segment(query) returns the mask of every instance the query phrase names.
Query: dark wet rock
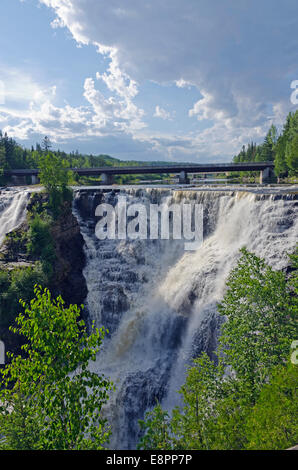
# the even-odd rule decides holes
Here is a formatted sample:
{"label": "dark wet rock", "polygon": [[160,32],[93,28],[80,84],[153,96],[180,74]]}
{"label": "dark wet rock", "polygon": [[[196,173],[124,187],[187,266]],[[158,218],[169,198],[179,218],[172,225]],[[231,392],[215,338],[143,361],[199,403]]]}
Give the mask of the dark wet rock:
{"label": "dark wet rock", "polygon": [[123,313],[129,309],[129,302],[123,288],[120,284],[110,283],[105,285],[105,287],[101,302],[102,302],[102,312],[101,314],[102,322],[109,331],[111,334],[116,330],[121,318]]}
{"label": "dark wet rock", "polygon": [[138,419],[143,419],[145,411],[153,407],[164,398],[166,392],[170,369],[169,363],[166,367],[165,363],[159,363],[153,368],[143,371],[139,371],[135,374],[128,375],[123,383],[120,391],[117,397],[116,406],[116,413],[123,416],[117,416],[123,424],[122,428],[116,430],[117,435],[113,436],[116,441],[121,442],[129,440],[128,445],[128,449],[134,449],[140,438],[142,433],[138,423]]}
{"label": "dark wet rock", "polygon": [[205,317],[200,325],[200,329],[196,331],[193,341],[192,356],[194,358],[199,357],[202,352],[206,352],[211,359],[217,362],[217,356],[214,354],[217,348],[218,338],[220,326],[223,322],[223,318],[219,316],[219,314],[213,312],[211,315]]}
{"label": "dark wet rock", "polygon": [[118,284],[110,284],[106,286],[105,292],[102,299],[103,309],[112,313],[121,313],[125,311],[129,308],[129,304],[127,298],[125,294],[122,286]]}
{"label": "dark wet rock", "polygon": [[83,248],[84,242],[77,220],[72,213],[71,204],[67,204],[62,214],[55,223],[51,232],[54,242],[56,257],[54,268],[55,276],[54,274],[53,286],[55,290],[59,291],[67,304],[71,303],[81,305],[84,301],[87,294],[87,288],[85,279],[82,272],[86,262]]}

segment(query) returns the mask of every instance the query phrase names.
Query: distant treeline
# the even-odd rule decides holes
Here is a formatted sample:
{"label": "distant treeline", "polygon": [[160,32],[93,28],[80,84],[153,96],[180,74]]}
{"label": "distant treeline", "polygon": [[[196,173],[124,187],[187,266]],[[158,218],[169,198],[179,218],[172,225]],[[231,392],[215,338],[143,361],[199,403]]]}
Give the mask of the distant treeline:
{"label": "distant treeline", "polygon": [[[37,143],[35,147],[33,145],[30,150],[25,148],[19,144],[12,138],[7,135],[7,133],[3,134],[0,129],[0,185],[7,182],[3,175],[3,170],[8,169],[27,169],[38,168],[42,157],[50,153],[60,158],[64,166],[70,168],[92,168],[110,166],[124,166],[157,165],[163,163],[159,161],[147,162],[131,160],[127,161],[118,159],[105,154],[94,155],[92,154],[82,154],[77,150],[69,153],[59,150],[52,150],[52,144],[49,138],[46,136],[41,143]],[[128,181],[136,181],[140,179],[163,179],[165,175],[153,175],[122,175],[115,178],[118,183],[124,183]],[[96,178],[86,177],[80,177],[74,172],[74,181],[83,183]]]}
{"label": "distant treeline", "polygon": [[233,162],[251,162],[274,161],[275,165],[275,172],[277,176],[298,176],[298,110],[294,113],[289,113],[280,135],[279,136],[276,128],[273,124],[266,135],[263,143],[258,145],[253,142],[243,146],[241,152],[233,158]]}
{"label": "distant treeline", "polygon": [[[50,140],[46,135],[41,144],[37,143],[34,149],[33,145],[31,149],[27,149],[18,144],[15,140],[9,137],[6,132],[4,135],[0,130],[0,169],[11,169],[38,168],[40,159],[44,154],[51,153],[59,157],[66,162],[69,168],[90,168],[106,166],[146,165],[146,162],[131,161],[126,161],[111,157],[109,155],[101,154],[97,155],[87,154],[81,154],[78,150],[68,153],[58,150],[52,150],[52,145]],[[158,162],[147,162],[149,164],[158,164]]]}

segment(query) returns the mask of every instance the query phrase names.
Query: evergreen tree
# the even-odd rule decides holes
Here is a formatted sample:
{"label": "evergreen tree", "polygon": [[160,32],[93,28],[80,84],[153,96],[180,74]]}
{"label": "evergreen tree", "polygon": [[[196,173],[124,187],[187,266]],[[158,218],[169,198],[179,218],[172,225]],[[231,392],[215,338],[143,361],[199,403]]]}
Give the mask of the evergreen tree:
{"label": "evergreen tree", "polygon": [[42,142],[42,146],[41,144],[42,150],[46,153],[48,153],[52,146],[50,139],[46,136],[45,136]]}
{"label": "evergreen tree", "polygon": [[273,161],[274,159],[274,151],[277,139],[277,131],[276,126],[272,125],[269,130],[265,137],[264,142],[261,149],[260,156],[261,160],[259,161]]}
{"label": "evergreen tree", "polygon": [[296,113],[291,115],[290,120],[290,124],[288,132],[288,137],[285,150],[285,159],[290,175],[294,176],[298,175],[298,109]]}
{"label": "evergreen tree", "polygon": [[5,146],[0,142],[0,169],[4,169],[7,168],[6,154],[5,150]]}

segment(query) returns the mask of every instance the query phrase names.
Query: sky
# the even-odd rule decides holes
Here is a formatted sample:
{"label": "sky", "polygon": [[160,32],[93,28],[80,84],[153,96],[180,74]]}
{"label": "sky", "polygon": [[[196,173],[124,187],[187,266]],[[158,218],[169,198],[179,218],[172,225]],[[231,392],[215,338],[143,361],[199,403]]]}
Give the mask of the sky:
{"label": "sky", "polygon": [[27,148],[41,141],[46,134],[51,139],[54,149],[96,154],[107,154],[121,159],[201,162],[228,162],[250,141],[261,143],[272,122],[280,131],[287,114],[298,109],[291,101],[291,83],[298,79],[298,0],[43,0],[1,0],[0,59],[0,128]]}

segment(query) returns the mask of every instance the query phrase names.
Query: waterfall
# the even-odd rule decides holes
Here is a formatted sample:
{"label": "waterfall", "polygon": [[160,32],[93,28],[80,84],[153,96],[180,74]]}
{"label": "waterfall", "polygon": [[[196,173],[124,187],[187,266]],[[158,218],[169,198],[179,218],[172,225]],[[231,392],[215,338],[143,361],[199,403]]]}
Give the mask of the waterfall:
{"label": "waterfall", "polygon": [[[85,242],[86,264],[84,271],[88,289],[86,304],[90,320],[98,326],[104,325],[109,331],[93,369],[110,377],[116,388],[105,411],[112,426],[111,449],[133,449],[139,438],[138,419],[159,400],[165,408],[171,409],[180,402],[177,392],[184,380],[186,365],[203,350],[211,356],[215,348],[220,321],[216,306],[223,296],[227,276],[236,263],[239,256],[239,249],[244,246],[266,260],[273,268],[282,269],[288,265],[287,253],[294,250],[298,234],[297,195],[276,189],[254,190],[192,190],[140,188],[130,188],[117,189],[84,189],[75,191],[74,213],[78,219]],[[195,251],[184,251],[182,240],[98,240],[95,235],[95,207],[102,202],[115,206],[120,195],[127,197],[128,205],[139,201],[146,205],[150,203],[197,202],[204,206],[204,243]]]}
{"label": "waterfall", "polygon": [[30,194],[27,190],[18,190],[11,189],[7,190],[0,190],[0,247],[6,234],[17,228],[25,219],[27,202]]}
{"label": "waterfall", "polygon": [[[223,298],[227,276],[239,257],[239,249],[244,246],[249,250],[262,257],[275,269],[287,268],[289,254],[297,244],[298,225],[296,188],[199,188],[195,189],[132,187],[75,189],[73,211],[78,220],[85,243],[86,266],[83,273],[87,283],[88,293],[85,301],[89,322],[109,329],[96,362],[91,365],[92,370],[110,377],[116,387],[104,412],[112,427],[111,449],[134,449],[140,437],[138,419],[143,419],[145,412],[153,408],[157,399],[168,411],[179,403],[178,390],[184,382],[186,366],[204,350],[211,356],[217,345],[217,338],[221,320],[217,312],[217,303]],[[115,207],[120,197],[126,197],[128,206],[140,202],[148,208],[150,204],[197,203],[203,205],[204,233],[204,243],[195,251],[184,251],[184,240],[119,240],[99,240],[95,235],[96,222],[95,208],[103,202]],[[9,189],[0,191],[0,246],[7,233],[15,229],[24,221],[30,190]]]}

